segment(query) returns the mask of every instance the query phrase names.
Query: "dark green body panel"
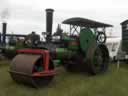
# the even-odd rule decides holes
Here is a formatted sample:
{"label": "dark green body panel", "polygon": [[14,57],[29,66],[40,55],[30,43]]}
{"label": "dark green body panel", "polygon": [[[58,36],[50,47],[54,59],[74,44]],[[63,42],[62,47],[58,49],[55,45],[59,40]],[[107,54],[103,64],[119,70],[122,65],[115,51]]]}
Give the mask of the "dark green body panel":
{"label": "dark green body panel", "polygon": [[94,42],[96,42],[96,37],[94,33],[88,28],[85,28],[81,30],[79,40],[80,38],[80,47],[82,50],[83,52],[84,50],[85,54],[90,45],[91,44]]}

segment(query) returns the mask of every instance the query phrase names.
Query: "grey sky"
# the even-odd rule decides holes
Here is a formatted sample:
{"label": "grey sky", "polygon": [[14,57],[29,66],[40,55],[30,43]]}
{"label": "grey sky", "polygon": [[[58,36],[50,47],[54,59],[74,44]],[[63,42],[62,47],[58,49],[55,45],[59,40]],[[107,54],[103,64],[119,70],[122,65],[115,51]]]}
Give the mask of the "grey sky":
{"label": "grey sky", "polygon": [[[113,35],[120,35],[121,33],[120,23],[125,20],[128,19],[128,11],[127,13],[128,6],[127,8],[128,1],[126,0],[0,0],[0,13],[2,13],[5,9],[8,11],[9,15],[7,20],[8,24],[8,33],[14,32],[17,33],[28,33],[34,30],[40,33],[44,31],[45,31],[45,11],[43,11],[47,8],[53,8],[55,9],[54,16],[54,26],[53,30],[55,31],[57,24],[62,22],[65,19],[72,17],[82,17],[92,19],[114,25],[114,28],[111,29]],[[1,30],[1,25],[0,28]]]}

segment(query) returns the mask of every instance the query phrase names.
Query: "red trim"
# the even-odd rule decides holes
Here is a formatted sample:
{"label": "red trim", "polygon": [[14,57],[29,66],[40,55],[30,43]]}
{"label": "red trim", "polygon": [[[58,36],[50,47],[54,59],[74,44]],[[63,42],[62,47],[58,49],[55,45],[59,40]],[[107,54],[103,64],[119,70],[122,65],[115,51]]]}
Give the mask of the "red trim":
{"label": "red trim", "polygon": [[44,59],[45,57],[44,64],[45,66],[44,67],[45,71],[48,71],[49,69],[49,57],[50,59],[49,55],[49,51],[48,50],[44,50],[44,55],[45,53]]}
{"label": "red trim", "polygon": [[35,72],[31,75],[35,77],[46,76],[48,76],[55,75],[59,72],[55,70],[48,70],[50,71],[39,72]]}
{"label": "red trim", "polygon": [[39,49],[35,49],[27,48],[25,49],[21,49],[16,51],[19,53],[32,54],[38,54],[42,55],[43,64],[42,65],[44,66],[41,66],[45,69],[44,70],[43,72],[35,72],[34,71],[33,76],[42,76],[55,75],[57,72],[53,69],[49,70],[49,63],[50,59],[49,52],[48,50]]}
{"label": "red trim", "polygon": [[43,55],[44,54],[44,50],[42,49],[37,49],[25,48],[27,49],[21,49],[16,51],[19,53],[26,53],[35,54],[39,54]]}

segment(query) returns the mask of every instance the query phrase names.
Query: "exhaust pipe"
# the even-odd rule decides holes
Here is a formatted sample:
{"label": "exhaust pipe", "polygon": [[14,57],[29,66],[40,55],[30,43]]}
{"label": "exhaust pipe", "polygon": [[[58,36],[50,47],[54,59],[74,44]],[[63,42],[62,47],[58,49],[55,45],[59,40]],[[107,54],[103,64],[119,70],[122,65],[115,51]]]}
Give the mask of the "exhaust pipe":
{"label": "exhaust pipe", "polygon": [[46,9],[46,30],[47,34],[46,41],[49,42],[50,42],[52,37],[51,38],[52,34],[52,28],[53,18],[53,14],[54,10],[52,9]]}
{"label": "exhaust pipe", "polygon": [[6,35],[7,23],[3,22],[5,23],[2,23],[2,43],[5,44],[6,44]]}

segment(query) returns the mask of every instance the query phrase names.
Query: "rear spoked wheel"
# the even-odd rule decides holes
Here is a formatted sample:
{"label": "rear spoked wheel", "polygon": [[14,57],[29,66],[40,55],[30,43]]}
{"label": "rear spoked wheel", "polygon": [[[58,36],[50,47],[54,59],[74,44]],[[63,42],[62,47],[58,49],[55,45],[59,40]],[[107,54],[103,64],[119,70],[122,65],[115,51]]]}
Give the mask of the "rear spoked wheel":
{"label": "rear spoked wheel", "polygon": [[101,48],[97,48],[94,53],[93,61],[94,67],[94,71],[95,69],[96,73],[99,73],[101,70],[103,66],[103,55],[101,50],[99,49]]}
{"label": "rear spoked wheel", "polygon": [[87,55],[89,55],[87,58],[87,62],[89,74],[90,72],[93,76],[94,75],[106,72],[108,68],[109,64],[109,56],[108,51],[105,45],[101,44],[102,45],[99,45],[94,48],[94,47],[89,49],[88,51],[89,51],[92,53]]}

